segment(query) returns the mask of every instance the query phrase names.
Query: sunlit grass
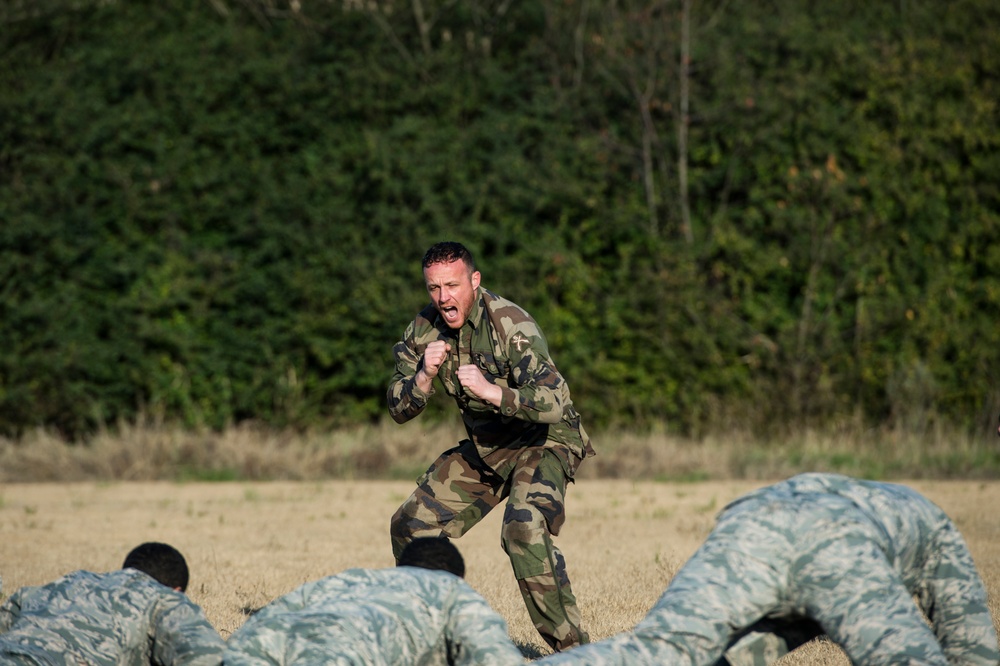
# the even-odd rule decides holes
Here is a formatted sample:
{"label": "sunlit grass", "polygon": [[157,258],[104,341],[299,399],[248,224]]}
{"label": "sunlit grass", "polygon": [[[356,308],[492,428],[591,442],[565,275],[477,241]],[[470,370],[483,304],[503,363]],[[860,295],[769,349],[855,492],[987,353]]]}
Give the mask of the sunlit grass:
{"label": "sunlit grass", "polygon": [[[168,480],[182,482],[210,481],[363,479],[412,480],[422,473],[436,456],[465,436],[457,426],[414,423],[403,425],[388,423],[329,432],[283,432],[243,426],[220,431],[189,431],[155,424],[123,425],[113,431],[103,432],[82,443],[71,444],[44,430],[35,431],[19,440],[0,439],[0,482],[57,481]],[[619,478],[682,482],[734,479],[776,479],[804,471],[831,471],[872,479],[928,478],[1000,479],[1000,446],[993,436],[939,431],[918,435],[876,429],[831,433],[804,431],[769,440],[755,439],[742,432],[720,432],[695,440],[666,434],[614,431],[594,433],[593,442],[598,455],[580,467],[579,479]]]}

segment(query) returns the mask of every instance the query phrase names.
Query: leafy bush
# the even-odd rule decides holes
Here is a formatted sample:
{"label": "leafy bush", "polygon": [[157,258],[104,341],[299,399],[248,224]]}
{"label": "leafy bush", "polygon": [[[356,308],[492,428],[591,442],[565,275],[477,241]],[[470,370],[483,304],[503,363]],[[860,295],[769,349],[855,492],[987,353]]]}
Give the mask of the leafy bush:
{"label": "leafy bush", "polygon": [[[541,323],[587,423],[602,427],[665,424],[678,433],[701,435],[739,425],[756,432],[831,425],[860,413],[866,421],[983,428],[998,408],[996,318],[1000,299],[998,95],[1000,10],[984,0],[888,7],[873,3],[808,4],[696,6],[688,33],[670,5],[649,1],[586,6],[575,3],[421,3],[422,15],[410,3],[154,2],[50,2],[0,9],[0,285],[0,432],[13,436],[41,426],[74,438],[144,414],[189,426],[218,428],[248,422],[304,429],[372,423],[383,414],[391,346],[424,299],[418,261],[425,247],[446,237],[465,241],[476,254],[487,286],[527,307]],[[691,55],[691,70],[678,65],[681,48]],[[920,367],[920,386],[906,379]]]}

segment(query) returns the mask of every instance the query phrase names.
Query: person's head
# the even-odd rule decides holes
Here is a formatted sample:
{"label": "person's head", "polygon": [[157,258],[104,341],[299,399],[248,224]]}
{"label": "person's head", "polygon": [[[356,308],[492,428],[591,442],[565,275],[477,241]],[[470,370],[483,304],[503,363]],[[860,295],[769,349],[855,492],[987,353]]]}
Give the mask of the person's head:
{"label": "person's head", "polygon": [[167,544],[155,542],[148,542],[135,547],[126,557],[122,569],[131,568],[144,572],[162,584],[166,586],[182,592],[186,590],[189,580],[189,572],[185,559],[179,551]]}
{"label": "person's head", "polygon": [[462,244],[455,242],[440,242],[428,249],[423,258],[422,263],[425,284],[433,305],[451,329],[457,329],[462,327],[472,309],[481,279],[480,273],[476,269],[472,255]]}
{"label": "person's head", "polygon": [[404,547],[396,566],[407,566],[446,571],[460,577],[464,577],[465,569],[464,561],[458,550],[448,537],[421,537],[412,540]]}

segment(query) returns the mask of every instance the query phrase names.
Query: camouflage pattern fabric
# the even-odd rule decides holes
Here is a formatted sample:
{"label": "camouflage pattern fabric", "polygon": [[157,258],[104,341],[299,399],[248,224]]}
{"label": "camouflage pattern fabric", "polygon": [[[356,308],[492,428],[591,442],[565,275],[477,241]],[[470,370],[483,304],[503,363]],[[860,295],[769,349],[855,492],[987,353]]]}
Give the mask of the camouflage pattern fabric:
{"label": "camouflage pattern fabric", "polygon": [[725,657],[718,662],[716,666],[768,666],[798,647],[816,639],[828,640],[822,629],[815,621],[805,618],[791,618],[783,619],[775,618],[762,620],[756,623],[749,629],[736,637],[725,653]]}
{"label": "camouflage pattern fabric", "polygon": [[[580,663],[597,666],[609,664],[715,664],[742,629],[751,628],[760,620],[811,618],[857,664],[997,665],[1000,660],[996,634],[987,604],[986,592],[965,543],[955,526],[938,507],[911,489],[899,485],[862,481],[831,474],[805,474],[751,493],[733,502],[721,513],[716,528],[687,564],[679,571],[647,616],[629,633],[540,660],[541,664]],[[751,640],[751,649],[787,649],[782,640]],[[728,654],[730,663],[760,663],[750,655]],[[781,655],[757,653],[764,660]]]}
{"label": "camouflage pattern fabric", "polygon": [[146,574],[132,568],[102,574],[78,570],[44,586],[22,588],[11,595],[0,608],[0,663],[58,666],[149,665],[175,665],[210,666],[220,664],[225,642],[208,621],[202,610],[185,595],[162,585]]}
{"label": "camouflage pattern fabric", "polygon": [[525,663],[521,653],[509,639],[505,622],[463,579],[446,572],[409,567],[375,570],[353,569],[303,585],[262,608],[230,637],[223,659],[226,666],[303,665],[331,664],[366,666],[423,666],[466,665],[501,666]]}
{"label": "camouflage pattern fabric", "polygon": [[479,464],[470,464],[468,454],[475,458],[469,441],[464,445],[442,455],[418,483],[418,487],[397,512],[391,523],[392,547],[397,560],[407,542],[414,538],[428,536],[460,537],[481,519],[506,496],[507,502],[501,532],[501,544],[509,556],[521,593],[533,622],[543,639],[554,649],[564,649],[589,640],[581,627],[581,619],[566,571],[564,558],[550,537],[558,534],[564,519],[564,498],[566,478],[561,462],[550,450],[535,448],[523,450],[509,479],[501,479]]}
{"label": "camouflage pattern fabric", "polygon": [[[564,462],[570,477],[583,459],[595,453],[572,402],[569,388],[550,355],[544,335],[532,318],[519,306],[480,287],[479,295],[465,324],[457,331],[448,328],[432,305],[428,305],[407,328],[402,339],[394,345],[395,371],[387,392],[389,413],[397,423],[403,423],[419,415],[424,409],[430,396],[417,387],[414,378],[422,362],[424,351],[429,343],[442,338],[450,343],[453,351],[438,371],[437,379],[459,407],[467,433],[483,461],[502,477],[507,478],[522,448],[539,446],[556,450]],[[458,366],[471,363],[477,365],[487,379],[504,390],[500,408],[465,393],[457,377]]]}
{"label": "camouflage pattern fabric", "polygon": [[[508,498],[502,538],[529,613],[543,638],[555,649],[564,649],[586,641],[561,554],[552,542],[564,519],[563,504],[566,486],[582,461],[595,453],[572,402],[568,386],[550,356],[546,340],[534,320],[519,306],[481,287],[466,323],[456,331],[449,328],[431,304],[418,314],[394,348],[395,372],[387,392],[389,413],[400,424],[421,414],[430,396],[419,389],[414,381],[428,343],[447,339],[453,351],[437,372],[439,382],[458,405],[469,439],[442,454],[418,483],[416,490],[393,517],[391,528],[393,550],[397,557],[409,539],[420,536],[461,536],[501,501]],[[475,363],[487,379],[504,390],[499,408],[464,392],[456,374],[460,364]]]}

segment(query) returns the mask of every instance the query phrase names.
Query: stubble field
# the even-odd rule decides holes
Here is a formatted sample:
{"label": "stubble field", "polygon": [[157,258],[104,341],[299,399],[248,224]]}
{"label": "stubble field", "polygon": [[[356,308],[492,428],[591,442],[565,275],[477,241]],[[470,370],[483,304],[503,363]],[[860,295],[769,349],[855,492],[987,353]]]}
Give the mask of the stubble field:
{"label": "stubble field", "polygon": [[[388,519],[413,486],[407,481],[293,482],[188,483],[152,482],[11,483],[0,487],[0,570],[6,595],[21,586],[44,583],[75,569],[103,571],[119,568],[126,553],[136,544],[152,540],[169,542],[186,555],[192,576],[188,594],[204,608],[210,620],[225,638],[244,622],[247,612],[309,580],[354,567],[387,567],[393,565],[388,538]],[[632,628],[659,596],[676,570],[686,561],[710,531],[716,513],[728,500],[765,483],[761,481],[666,483],[613,480],[580,480],[568,490],[566,523],[557,543],[565,556],[587,630],[595,640]],[[908,483],[945,508],[963,532],[989,591],[995,624],[1000,620],[1000,481],[916,481]],[[497,510],[456,543],[466,559],[468,581],[507,619],[511,635],[529,657],[548,653],[530,623],[499,540],[501,512]],[[787,664],[848,664],[837,647],[812,645],[783,660]]]}

